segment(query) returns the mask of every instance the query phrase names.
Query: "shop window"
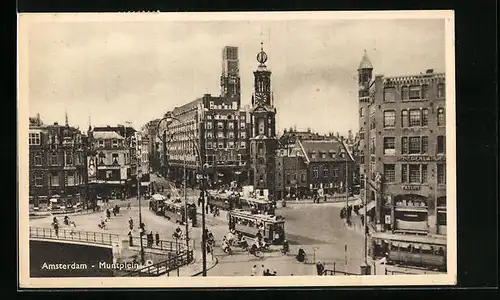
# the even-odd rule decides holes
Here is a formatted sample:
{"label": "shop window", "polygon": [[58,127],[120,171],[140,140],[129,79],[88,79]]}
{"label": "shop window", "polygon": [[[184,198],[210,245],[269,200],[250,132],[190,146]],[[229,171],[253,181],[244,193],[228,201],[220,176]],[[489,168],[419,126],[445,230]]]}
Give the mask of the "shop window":
{"label": "shop window", "polygon": [[391,111],[384,111],[384,128],[390,128],[395,127],[395,111],[393,110],[389,110]]}
{"label": "shop window", "polygon": [[395,165],[393,164],[384,164],[384,181],[388,183],[391,183],[395,182]]}

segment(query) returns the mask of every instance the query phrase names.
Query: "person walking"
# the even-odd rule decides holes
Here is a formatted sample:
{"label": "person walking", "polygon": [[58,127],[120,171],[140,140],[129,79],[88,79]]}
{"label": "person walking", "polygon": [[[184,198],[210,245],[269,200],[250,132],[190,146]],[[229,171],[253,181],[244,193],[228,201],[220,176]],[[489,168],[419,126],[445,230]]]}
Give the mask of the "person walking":
{"label": "person walking", "polygon": [[129,246],[132,247],[133,245],[133,238],[132,233],[130,230],[128,234],[129,240]]}
{"label": "person walking", "polygon": [[156,246],[159,246],[160,242],[160,236],[158,232],[156,232],[155,236],[156,242]]}
{"label": "person walking", "polygon": [[254,265],[251,270],[251,276],[256,276],[257,272],[257,267],[258,266]]}
{"label": "person walking", "polygon": [[72,237],[75,233],[76,225],[74,221],[71,221],[70,224],[71,232],[70,230],[70,234]]}

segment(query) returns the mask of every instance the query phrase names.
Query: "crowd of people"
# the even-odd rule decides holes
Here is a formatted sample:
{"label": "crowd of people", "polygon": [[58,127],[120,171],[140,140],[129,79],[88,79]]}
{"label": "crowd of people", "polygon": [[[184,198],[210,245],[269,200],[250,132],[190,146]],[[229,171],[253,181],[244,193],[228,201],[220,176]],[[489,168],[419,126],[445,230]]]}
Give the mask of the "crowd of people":
{"label": "crowd of people", "polygon": [[275,269],[271,274],[270,269],[266,269],[264,265],[262,264],[259,272],[257,265],[254,265],[251,269],[250,276],[277,276],[277,272]]}

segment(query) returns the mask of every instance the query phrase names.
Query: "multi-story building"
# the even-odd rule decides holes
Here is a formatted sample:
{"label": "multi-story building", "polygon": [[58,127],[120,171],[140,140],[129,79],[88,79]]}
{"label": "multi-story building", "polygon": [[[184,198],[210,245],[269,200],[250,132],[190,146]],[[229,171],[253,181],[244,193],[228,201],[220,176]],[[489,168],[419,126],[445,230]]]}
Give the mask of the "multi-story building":
{"label": "multi-story building", "polygon": [[261,45],[261,50],[256,57],[259,64],[257,69],[254,73],[254,91],[252,97],[252,107],[250,112],[251,120],[250,152],[251,170],[250,175],[253,183],[254,189],[259,190],[261,195],[265,194],[266,189],[271,196],[275,189],[275,173],[276,169],[275,152],[278,147],[278,141],[276,135],[276,111],[271,86],[271,71],[268,70],[265,64],[268,58]]}
{"label": "multi-story building", "polygon": [[147,135],[148,139],[148,146],[147,146],[149,158],[149,162],[151,169],[151,171],[156,172],[160,171],[161,167],[162,152],[161,149],[162,149],[161,140],[157,133],[158,131],[158,127],[159,119],[154,119],[156,120],[152,120],[145,125],[143,132]]}
{"label": "multi-story building", "polygon": [[393,233],[446,234],[446,189],[445,74],[435,73],[431,68],[422,74],[387,77],[379,74],[372,78],[373,68],[365,52],[358,70],[360,87],[359,96],[360,141],[359,145],[360,157],[360,174],[366,175],[367,187],[368,209],[375,208],[371,215],[378,231],[389,231]]}
{"label": "multi-story building", "polygon": [[313,132],[309,127],[307,130],[299,130],[292,128],[284,129],[282,134],[278,140],[280,149],[289,149],[294,146],[298,138],[303,141],[306,140],[324,140],[332,137],[332,134],[326,135],[321,135],[318,133]]}
{"label": "multi-story building", "polygon": [[276,195],[278,198],[295,197],[303,198],[305,196],[309,197],[317,193],[321,190],[323,194],[332,194],[345,191],[346,181],[347,176],[347,187],[351,187],[353,178],[352,173],[355,166],[355,162],[345,143],[333,137],[329,139],[305,140],[298,139],[289,152],[284,149],[277,150],[276,163]]}
{"label": "multi-story building", "polygon": [[109,126],[101,127],[95,127],[88,132],[90,147],[87,157],[87,161],[89,189],[92,200],[97,197],[108,198],[118,198],[123,199],[137,194],[137,171],[141,169],[141,192],[146,192],[149,184],[149,161],[147,147],[148,139],[142,139],[141,134],[131,127],[121,125],[114,127]]}
{"label": "multi-story building", "polygon": [[57,123],[50,125],[44,125],[38,114],[36,118],[30,118],[29,135],[29,202],[35,207],[42,207],[48,205],[50,199],[53,198],[63,203],[69,203],[74,204],[78,202],[82,202],[85,197],[85,162],[86,148],[82,134],[78,128],[69,126],[66,115],[66,123],[63,127]]}
{"label": "multi-story building", "polygon": [[169,122],[161,122],[162,139],[165,143],[165,148],[167,155],[164,160],[169,171],[169,178],[181,181],[186,167],[186,179],[189,184],[195,184],[195,174],[201,163],[198,154],[202,157],[208,174],[212,182],[228,183],[234,180],[241,183],[247,181],[249,154],[249,125],[250,119],[248,111],[241,106],[240,93],[240,80],[238,68],[238,52],[236,47],[226,46],[222,52],[221,96],[214,96],[207,94],[200,98],[174,109],[167,114],[174,118]]}

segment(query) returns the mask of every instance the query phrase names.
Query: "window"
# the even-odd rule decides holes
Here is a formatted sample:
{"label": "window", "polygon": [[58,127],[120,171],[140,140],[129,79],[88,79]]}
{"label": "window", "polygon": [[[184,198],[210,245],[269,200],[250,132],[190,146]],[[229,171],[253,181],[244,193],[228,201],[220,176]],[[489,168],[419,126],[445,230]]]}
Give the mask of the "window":
{"label": "window", "polygon": [[393,137],[384,137],[384,155],[395,155],[395,138]]}
{"label": "window", "polygon": [[370,142],[370,154],[375,154],[375,145],[376,145],[375,141],[375,137],[371,137]]}
{"label": "window", "polygon": [[336,153],[331,153],[331,158],[335,159],[336,157]]}
{"label": "window", "polygon": [[314,159],[318,156],[314,153],[311,153],[311,158]]}
{"label": "window", "polygon": [[[212,116],[211,115],[207,115],[206,118],[207,120],[211,120],[212,118]],[[212,102],[211,101],[211,103],[212,103]],[[212,104],[211,105],[212,107]],[[210,121],[210,123],[211,123],[211,122]]]}
{"label": "window", "polygon": [[408,86],[403,86],[401,89],[401,94],[402,100],[408,100],[409,98],[409,90]]}
{"label": "window", "polygon": [[43,174],[35,174],[34,177],[34,182],[35,186],[40,187],[43,185]]}
{"label": "window", "polygon": [[437,139],[437,154],[445,154],[446,142],[445,136],[438,136]]}
{"label": "window", "polygon": [[410,86],[409,97],[409,99],[420,99],[420,95],[421,87],[419,86]]}
{"label": "window", "polygon": [[437,85],[437,97],[440,98],[444,98],[445,96],[445,84],[443,83]]}
{"label": "window", "polygon": [[420,154],[421,152],[421,141],[420,137],[410,137],[409,140],[409,154]]}
{"label": "window", "polygon": [[301,174],[301,180],[302,182],[306,182],[306,174]]}
{"label": "window", "polygon": [[241,142],[240,144],[240,148],[243,149],[247,148],[246,147],[246,143],[245,142]]}
{"label": "window", "polygon": [[118,155],[117,153],[113,153],[112,156],[112,164],[118,164]]}
{"label": "window", "polygon": [[234,142],[228,142],[228,148],[230,149],[234,149]]}
{"label": "window", "polygon": [[286,183],[289,184],[291,183],[290,176],[288,173],[286,176]]}
{"label": "window", "polygon": [[212,149],[212,142],[207,142],[207,149]]}
{"label": "window", "polygon": [[409,183],[420,183],[421,181],[421,166],[418,164],[409,164]]}
{"label": "window", "polygon": [[265,124],[264,119],[259,119],[258,122],[258,134],[260,135],[264,135],[265,133]]}
{"label": "window", "polygon": [[409,127],[409,125],[408,110],[402,110],[401,113],[401,121],[402,127]]}
{"label": "window", "polygon": [[428,86],[429,85],[425,84],[423,85],[422,86],[422,99],[427,99],[428,97]]}
{"label": "window", "polygon": [[407,183],[408,181],[408,165],[406,164],[401,165],[402,168],[401,173],[401,182],[403,183]]}
{"label": "window", "polygon": [[314,168],[313,171],[313,178],[318,178],[319,177],[319,173],[317,168]]}
{"label": "window", "polygon": [[65,165],[69,166],[73,165],[73,157],[71,152],[65,152]]}
{"label": "window", "polygon": [[362,106],[359,111],[359,117],[364,117],[365,114],[364,109]]}
{"label": "window", "polygon": [[29,135],[29,145],[40,145],[41,143],[41,137],[40,139],[41,134],[38,132],[30,132]]}
{"label": "window", "polygon": [[224,138],[225,137],[223,132],[219,131],[218,133],[217,131],[217,137],[220,138]]}
{"label": "window", "polygon": [[206,122],[206,129],[213,129],[213,124],[210,120],[209,122]]}
{"label": "window", "polygon": [[393,164],[384,164],[384,181],[390,183],[395,182],[395,165]]}
{"label": "window", "polygon": [[329,171],[328,167],[325,167],[323,170],[323,177],[327,178],[329,174]]}
{"label": "window", "polygon": [[428,152],[428,138],[429,137],[425,136],[421,138],[421,143],[422,147],[421,152],[423,154],[427,154]]}
{"label": "window", "polygon": [[402,137],[401,140],[401,154],[408,154],[408,137]]}
{"label": "window", "polygon": [[51,155],[50,159],[51,165],[58,165],[59,163],[58,157],[58,153],[54,152],[52,152]]}
{"label": "window", "polygon": [[247,132],[243,131],[241,132],[240,133],[240,138],[245,139],[246,137],[246,133]]}
{"label": "window", "polygon": [[423,109],[422,112],[422,126],[428,126],[428,109]]}
{"label": "window", "polygon": [[445,112],[444,108],[440,108],[438,109],[437,118],[437,125],[440,126],[445,126]]}
{"label": "window", "polygon": [[67,185],[70,186],[74,186],[75,184],[75,177],[73,172],[68,172],[67,175]]}
{"label": "window", "polygon": [[324,158],[322,159],[326,158],[326,153],[321,153],[321,158]]}
{"label": "window", "polygon": [[207,131],[206,133],[206,137],[209,139],[212,139],[213,137],[213,133],[211,131]]}
{"label": "window", "polygon": [[437,183],[440,184],[445,184],[446,182],[446,171],[445,164],[437,164]]}
{"label": "window", "polygon": [[389,111],[384,111],[384,127],[386,128],[391,127],[395,127],[395,111],[393,110]]}
{"label": "window", "polygon": [[116,140],[112,140],[112,148],[117,148],[118,146],[118,141]]}
{"label": "window", "polygon": [[230,121],[229,123],[228,121],[228,129],[234,129],[234,122]]}
{"label": "window", "polygon": [[217,125],[218,129],[223,129],[224,127],[224,126],[223,122],[218,122]]}
{"label": "window", "polygon": [[34,156],[34,165],[37,166],[41,166],[42,164],[42,154],[40,153],[35,153]]}
{"label": "window", "polygon": [[384,89],[384,101],[387,102],[394,102],[395,100],[395,92],[396,92],[394,87],[387,87],[385,88]]}
{"label": "window", "polygon": [[104,148],[104,140],[99,140],[98,143],[98,147],[100,148]]}
{"label": "window", "polygon": [[421,126],[421,111],[418,109],[413,109],[411,110],[410,111],[410,115],[409,126],[412,127],[417,126]]}
{"label": "window", "polygon": [[223,149],[224,147],[224,142],[218,142],[218,147],[219,149]]}
{"label": "window", "polygon": [[240,129],[245,129],[246,127],[246,123],[242,122],[240,124]]}
{"label": "window", "polygon": [[56,171],[56,173],[50,174],[50,182],[51,186],[59,186],[59,175]]}
{"label": "window", "polygon": [[428,181],[427,176],[428,178],[428,166],[427,164],[423,164],[421,165],[422,173],[422,181],[420,182],[425,183],[429,182]]}
{"label": "window", "polygon": [[228,138],[232,139],[233,137],[234,139],[234,132],[230,131],[232,132],[228,132]]}

